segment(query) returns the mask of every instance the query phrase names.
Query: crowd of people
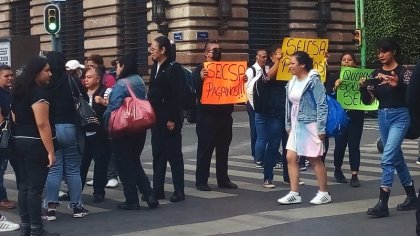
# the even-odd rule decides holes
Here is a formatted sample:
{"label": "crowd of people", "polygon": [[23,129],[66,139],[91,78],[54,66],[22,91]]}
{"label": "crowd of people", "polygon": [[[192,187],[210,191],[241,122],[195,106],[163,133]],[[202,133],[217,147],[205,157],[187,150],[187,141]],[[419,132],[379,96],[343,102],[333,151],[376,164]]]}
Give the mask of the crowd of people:
{"label": "crowd of people", "polygon": [[[129,53],[113,61],[114,69],[106,70],[101,55],[89,55],[84,66],[76,60],[67,61],[60,52],[50,52],[44,57],[33,57],[14,80],[10,66],[0,65],[0,94],[1,110],[0,121],[7,119],[13,120],[12,130],[13,136],[10,150],[1,149],[0,172],[2,179],[9,160],[15,172],[18,189],[18,204],[21,223],[17,224],[7,221],[4,216],[0,216],[0,232],[21,229],[21,235],[60,235],[44,230],[42,220],[53,221],[57,219],[56,212],[62,200],[68,200],[74,218],[82,218],[90,213],[83,205],[82,192],[85,185],[93,185],[93,202],[104,202],[107,187],[116,187],[119,178],[122,184],[125,201],[116,206],[122,210],[140,210],[140,200],[145,201],[149,208],[158,208],[160,199],[166,199],[164,186],[168,161],[170,165],[174,190],[170,202],[185,201],[184,182],[184,166],[182,148],[182,130],[184,119],[182,100],[185,75],[182,66],[176,62],[175,44],[163,35],[152,40],[149,52],[154,63],[151,69],[149,88],[137,71],[137,55]],[[283,56],[280,46],[273,46],[270,50],[260,49],[256,51],[255,64],[249,67],[243,77],[248,98],[247,107],[250,125],[251,154],[257,167],[262,169],[262,187],[275,189],[273,169],[282,167],[283,181],[290,186],[290,192],[276,201],[282,205],[302,203],[299,174],[306,162],[313,168],[319,188],[310,203],[318,205],[332,202],[332,197],[327,187],[327,171],[324,163],[329,143],[325,132],[328,109],[326,95],[334,97],[343,80],[337,75],[329,72],[325,85],[321,81],[319,72],[313,69],[313,60],[306,52],[298,51],[291,56],[289,68],[293,78],[276,79],[279,63]],[[381,161],[382,174],[378,204],[367,210],[367,214],[376,217],[389,216],[388,203],[395,169],[407,194],[405,201],[397,206],[397,210],[403,211],[415,209],[418,203],[414,183],[405,162],[401,146],[410,126],[409,104],[420,104],[415,98],[410,97],[410,103],[406,102],[407,89],[417,91],[408,82],[419,80],[417,72],[411,79],[411,71],[397,63],[401,48],[395,40],[386,37],[377,43],[378,58],[382,65],[372,73],[370,80],[360,78],[360,90],[363,103],[370,104],[377,98],[379,104],[378,119],[380,135],[384,148]],[[196,126],[197,141],[196,188],[200,191],[211,191],[208,181],[212,156],[215,151],[217,184],[219,188],[237,189],[237,185],[230,180],[228,173],[229,148],[232,138],[233,104],[215,105],[202,104],[198,98]],[[141,156],[146,140],[147,129],[112,138],[108,135],[110,115],[122,106],[125,98],[130,97],[131,91],[138,99],[148,99],[156,115],[156,124],[151,130],[151,141],[153,161],[153,181],[152,185],[141,164]],[[348,183],[342,169],[345,151],[348,145],[351,171],[350,187],[358,187],[362,184],[358,176],[360,165],[360,142],[363,130],[364,112],[356,110],[345,110],[350,120],[348,127],[335,139],[334,158],[334,177],[338,183]],[[80,96],[86,100],[97,116],[98,125],[91,129],[82,129],[74,99]],[[222,51],[218,41],[207,41],[203,49],[204,62],[222,61]],[[191,74],[199,98],[201,97],[203,82],[208,76],[207,70],[201,62]],[[6,190],[0,181],[0,207],[10,209],[17,207],[14,202],[8,200]],[[342,66],[356,67],[356,59],[353,53],[346,52],[340,57]],[[86,177],[93,159],[94,163],[93,180],[88,182]],[[60,194],[63,180],[69,191]]]}

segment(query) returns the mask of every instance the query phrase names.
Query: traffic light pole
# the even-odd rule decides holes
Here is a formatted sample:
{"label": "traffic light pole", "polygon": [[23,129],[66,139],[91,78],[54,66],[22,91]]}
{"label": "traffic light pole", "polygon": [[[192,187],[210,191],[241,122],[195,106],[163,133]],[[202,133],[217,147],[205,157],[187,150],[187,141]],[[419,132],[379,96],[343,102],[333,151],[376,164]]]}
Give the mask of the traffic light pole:
{"label": "traffic light pole", "polygon": [[59,35],[60,34],[52,34],[51,36],[52,50],[55,51],[61,52],[62,48],[61,47],[61,39]]}
{"label": "traffic light pole", "polygon": [[364,0],[360,0],[360,5],[359,3],[360,11],[360,27],[362,36],[361,49],[361,65],[362,67],[366,67],[366,32],[364,14]]}

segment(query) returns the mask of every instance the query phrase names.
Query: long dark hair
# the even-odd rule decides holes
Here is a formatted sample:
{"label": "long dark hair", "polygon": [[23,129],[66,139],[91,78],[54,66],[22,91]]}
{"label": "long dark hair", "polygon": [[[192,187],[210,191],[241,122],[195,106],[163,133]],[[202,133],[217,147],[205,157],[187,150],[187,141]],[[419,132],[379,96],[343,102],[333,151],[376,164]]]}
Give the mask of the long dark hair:
{"label": "long dark hair", "polygon": [[154,41],[157,42],[159,49],[162,49],[164,46],[165,48],[164,56],[165,54],[169,60],[174,61],[175,57],[174,52],[176,49],[172,48],[172,45],[173,45],[174,48],[176,44],[171,44],[171,41],[165,36],[160,36],[156,38],[155,37]]}
{"label": "long dark hair", "polygon": [[296,52],[291,55],[291,56],[295,56],[299,64],[301,64],[305,65],[305,70],[307,70],[309,72],[313,67],[313,60],[306,52],[300,51],[296,51]]}
{"label": "long dark hair", "polygon": [[23,69],[22,73],[13,80],[12,88],[11,92],[13,97],[20,98],[24,96],[29,93],[30,89],[35,85],[35,79],[37,75],[41,72],[48,63],[46,58],[42,57],[32,57],[28,62]]}
{"label": "long dark hair", "polygon": [[123,78],[125,78],[131,75],[136,75],[138,74],[137,69],[137,57],[135,52],[131,52],[119,58],[118,59],[118,63],[121,67],[124,66],[124,67],[118,76],[118,79]]}
{"label": "long dark hair", "polygon": [[345,51],[341,54],[340,59],[340,64],[342,60],[345,55],[350,55],[350,56],[354,62],[355,65],[357,65],[356,57],[355,56],[353,52],[349,51]]}

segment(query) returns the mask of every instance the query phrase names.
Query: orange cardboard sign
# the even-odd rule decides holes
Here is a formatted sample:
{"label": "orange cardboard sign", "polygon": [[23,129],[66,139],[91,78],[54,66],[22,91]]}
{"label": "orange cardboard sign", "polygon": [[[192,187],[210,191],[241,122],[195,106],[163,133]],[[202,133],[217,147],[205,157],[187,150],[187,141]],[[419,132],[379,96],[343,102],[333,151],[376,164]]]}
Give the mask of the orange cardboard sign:
{"label": "orange cardboard sign", "polygon": [[239,103],[247,101],[245,85],[245,80],[244,82],[243,77],[247,68],[247,61],[221,61],[219,62],[205,62],[203,67],[207,69],[208,73],[207,77],[204,79],[203,84],[201,102],[203,104],[232,104]]}

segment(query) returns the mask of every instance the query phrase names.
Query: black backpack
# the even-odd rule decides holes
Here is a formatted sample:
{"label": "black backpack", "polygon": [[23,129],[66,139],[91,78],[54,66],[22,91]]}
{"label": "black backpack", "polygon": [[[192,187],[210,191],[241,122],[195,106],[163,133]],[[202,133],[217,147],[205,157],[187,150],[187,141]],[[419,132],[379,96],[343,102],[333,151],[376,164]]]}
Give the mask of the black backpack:
{"label": "black backpack", "polygon": [[[181,65],[182,68],[184,73],[184,85],[183,89],[182,108],[183,108],[185,112],[184,112],[188,122],[193,123],[195,123],[196,119],[197,99],[197,92],[193,81],[192,72],[191,70]],[[168,70],[167,68],[167,73],[169,73],[171,68],[174,64],[178,63],[174,61],[170,63]]]}

